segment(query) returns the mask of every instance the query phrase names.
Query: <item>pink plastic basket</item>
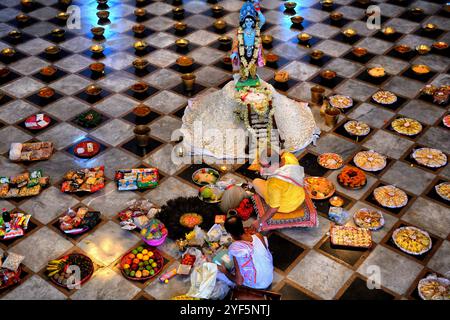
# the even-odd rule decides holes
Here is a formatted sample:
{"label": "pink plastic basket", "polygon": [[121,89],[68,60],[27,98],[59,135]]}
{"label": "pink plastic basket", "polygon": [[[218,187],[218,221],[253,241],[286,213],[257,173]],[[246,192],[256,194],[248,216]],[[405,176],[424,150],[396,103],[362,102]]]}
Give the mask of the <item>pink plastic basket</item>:
{"label": "pink plastic basket", "polygon": [[144,238],[142,238],[143,241],[149,245],[155,247],[162,245],[167,237],[168,233],[167,233],[160,238],[161,239],[156,239],[148,240]]}

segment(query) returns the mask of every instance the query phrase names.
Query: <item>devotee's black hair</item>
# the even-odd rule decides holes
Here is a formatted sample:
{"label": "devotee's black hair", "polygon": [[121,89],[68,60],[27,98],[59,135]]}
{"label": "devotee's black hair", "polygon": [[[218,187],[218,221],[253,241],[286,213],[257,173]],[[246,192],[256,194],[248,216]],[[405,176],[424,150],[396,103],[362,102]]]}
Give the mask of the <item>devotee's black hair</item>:
{"label": "devotee's black hair", "polygon": [[243,225],[242,219],[240,217],[236,216],[232,216],[232,217],[227,218],[224,225],[226,231],[230,234],[235,238],[240,238],[245,232]]}

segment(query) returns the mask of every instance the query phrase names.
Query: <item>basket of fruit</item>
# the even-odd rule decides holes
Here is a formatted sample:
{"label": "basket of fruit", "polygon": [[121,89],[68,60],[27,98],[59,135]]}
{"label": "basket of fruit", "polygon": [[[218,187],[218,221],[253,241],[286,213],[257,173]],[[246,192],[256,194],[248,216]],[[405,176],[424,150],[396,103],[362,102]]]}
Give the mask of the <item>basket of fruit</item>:
{"label": "basket of fruit", "polygon": [[[75,253],[70,254],[56,260],[52,260],[48,262],[46,270],[47,270],[47,275],[53,283],[59,286],[66,288],[71,289],[70,286],[74,286],[81,285],[90,279],[94,271],[94,265],[91,259],[83,254]],[[76,283],[71,283],[71,278],[74,274],[74,266],[78,267],[80,271],[80,280]]]}
{"label": "basket of fruit", "polygon": [[163,223],[157,219],[151,219],[141,230],[141,235],[143,236],[142,240],[148,244],[148,245],[153,246],[155,247],[160,245],[163,244],[168,234],[168,230],[167,229]]}
{"label": "basket of fruit", "polygon": [[144,281],[152,278],[158,275],[162,271],[164,264],[164,259],[158,250],[150,248],[144,248],[142,245],[125,254],[122,258],[120,263],[120,267],[123,275],[128,279],[134,281]]}

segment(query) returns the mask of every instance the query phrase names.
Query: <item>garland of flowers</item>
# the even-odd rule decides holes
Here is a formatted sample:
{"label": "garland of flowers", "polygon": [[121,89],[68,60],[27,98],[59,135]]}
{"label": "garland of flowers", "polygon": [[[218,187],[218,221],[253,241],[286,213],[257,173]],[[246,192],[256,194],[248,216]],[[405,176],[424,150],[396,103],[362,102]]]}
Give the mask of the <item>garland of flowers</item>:
{"label": "garland of flowers", "polygon": [[[243,69],[243,75],[246,79],[247,78],[249,74],[249,70],[252,68],[256,68],[256,64],[258,57],[260,44],[261,42],[260,30],[257,24],[255,30],[256,32],[253,53],[251,60],[248,63],[247,59],[240,59],[243,66],[242,71]],[[238,37],[239,53],[240,57],[241,57],[245,56],[245,52],[243,32],[243,28],[239,26],[238,31]]]}

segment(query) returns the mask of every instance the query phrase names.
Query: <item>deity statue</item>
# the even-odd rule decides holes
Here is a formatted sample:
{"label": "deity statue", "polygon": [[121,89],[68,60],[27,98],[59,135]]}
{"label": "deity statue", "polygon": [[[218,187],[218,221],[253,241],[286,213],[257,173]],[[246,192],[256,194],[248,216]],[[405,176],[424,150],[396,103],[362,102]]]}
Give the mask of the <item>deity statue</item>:
{"label": "deity statue", "polygon": [[232,53],[230,57],[232,61],[234,71],[239,71],[240,78],[236,85],[237,90],[244,87],[252,87],[260,85],[259,77],[257,75],[257,67],[261,67],[265,65],[262,51],[263,51],[260,31],[265,22],[265,18],[260,9],[259,0],[248,0],[242,7],[240,11],[240,24],[237,33],[237,39],[234,40]]}

